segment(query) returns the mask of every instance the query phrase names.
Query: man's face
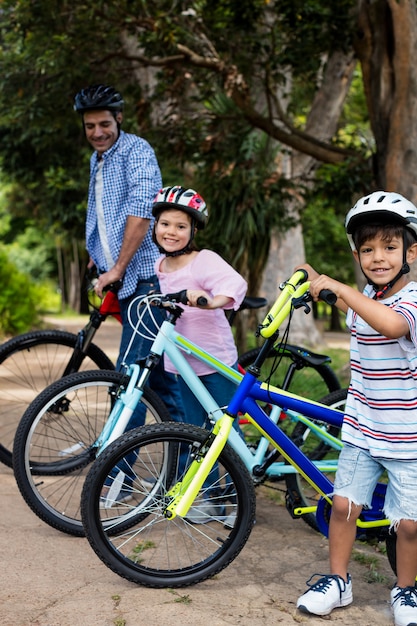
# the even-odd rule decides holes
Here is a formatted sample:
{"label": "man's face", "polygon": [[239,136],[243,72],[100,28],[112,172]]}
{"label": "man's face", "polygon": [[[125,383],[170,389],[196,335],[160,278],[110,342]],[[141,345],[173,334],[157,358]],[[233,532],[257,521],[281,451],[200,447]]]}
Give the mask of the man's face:
{"label": "man's face", "polygon": [[83,119],[86,137],[91,146],[101,155],[110,148],[115,143],[118,138],[118,129],[117,122],[121,123],[122,119],[122,114],[117,112],[116,119],[110,111],[104,110],[98,110],[96,111],[88,111],[83,114]]}

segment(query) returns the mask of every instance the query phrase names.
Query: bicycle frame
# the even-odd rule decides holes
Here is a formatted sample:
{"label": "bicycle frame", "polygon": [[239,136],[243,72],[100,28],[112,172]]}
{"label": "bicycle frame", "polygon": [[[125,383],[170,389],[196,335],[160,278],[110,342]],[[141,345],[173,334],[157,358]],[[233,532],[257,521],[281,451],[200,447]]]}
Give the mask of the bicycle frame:
{"label": "bicycle frame", "polygon": [[[209,448],[202,461],[200,458],[192,462],[181,482],[174,485],[167,495],[173,498],[166,508],[166,516],[170,519],[176,516],[185,517],[187,513],[223,448],[228,441],[232,444],[234,438],[232,426],[239,413],[245,413],[252,424],[283,456],[295,471],[299,472],[321,497],[317,510],[317,522],[322,533],[327,535],[328,525],[327,505],[331,505],[333,488],[333,484],[325,474],[327,469],[319,463],[312,462],[263,410],[257,402],[262,401],[302,414],[306,418],[317,420],[336,426],[341,426],[343,419],[341,412],[332,408],[278,389],[258,381],[259,371],[257,361],[262,362],[262,350],[260,355],[244,376],[223,415],[215,424],[213,430],[208,439]],[[261,326],[260,333],[268,338],[266,345],[273,337],[279,326],[289,313],[295,299],[299,298],[308,291],[309,283],[305,282],[299,288],[295,287],[301,278],[295,274],[291,280],[291,289],[279,297]],[[357,523],[358,528],[386,528],[391,523],[383,516],[382,509],[385,486],[379,483],[374,496],[375,507],[363,512]],[[293,297],[287,296],[292,291]]]}
{"label": "bicycle frame", "polygon": [[[220,420],[224,413],[224,407],[219,407],[186,359],[184,353],[191,354],[237,385],[242,384],[244,376],[178,333],[171,319],[163,322],[154,341],[145,367],[141,369],[136,363],[126,368],[129,379],[127,389],[121,392],[105,425],[95,444],[98,454],[113,441],[124,433],[131,416],[142,396],[144,387],[149,376],[154,356],[161,358],[163,354],[167,355],[192,392],[199,401],[212,422]],[[250,450],[240,435],[234,428],[228,434],[229,442],[253,475],[255,481],[260,481],[265,477],[279,477],[297,471],[293,466],[282,461],[273,463],[262,473],[253,470],[261,466],[265,458],[265,454],[270,442],[267,429],[255,452]],[[267,418],[267,423],[277,423],[282,413],[294,421],[300,420],[328,445],[336,450],[340,450],[342,446],[341,442],[308,418],[321,418],[320,405],[308,416],[298,414],[299,400],[289,392],[281,391],[280,401],[273,406],[271,414]],[[253,405],[242,406],[238,411],[252,422],[252,416],[259,408],[254,400]],[[314,462],[320,469],[334,472],[338,463],[334,461]],[[263,400],[269,404],[271,399],[270,392],[273,388],[264,385],[256,399]],[[332,412],[335,425],[339,426],[341,422],[340,413]],[[288,287],[283,290],[283,301],[287,298],[290,291]],[[269,341],[271,345],[276,342],[274,335]]]}

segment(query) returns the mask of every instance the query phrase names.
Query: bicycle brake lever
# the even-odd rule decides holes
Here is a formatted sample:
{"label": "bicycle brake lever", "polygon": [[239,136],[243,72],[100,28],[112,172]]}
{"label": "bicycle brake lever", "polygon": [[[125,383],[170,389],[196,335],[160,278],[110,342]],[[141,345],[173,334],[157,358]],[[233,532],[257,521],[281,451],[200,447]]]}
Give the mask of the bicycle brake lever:
{"label": "bicycle brake lever", "polygon": [[311,308],[308,304],[312,299],[310,294],[307,292],[304,294],[296,298],[292,298],[291,302],[294,309],[297,309],[302,307],[304,308],[304,312],[307,314],[311,312]]}

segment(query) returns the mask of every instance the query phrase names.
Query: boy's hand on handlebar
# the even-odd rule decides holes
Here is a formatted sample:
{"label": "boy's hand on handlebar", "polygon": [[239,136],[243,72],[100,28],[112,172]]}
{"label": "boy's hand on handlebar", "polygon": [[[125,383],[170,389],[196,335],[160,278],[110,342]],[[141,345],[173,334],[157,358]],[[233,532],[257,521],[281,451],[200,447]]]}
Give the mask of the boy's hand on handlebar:
{"label": "boy's hand on handlebar", "polygon": [[333,292],[338,299],[340,296],[340,290],[343,285],[342,283],[323,274],[319,276],[317,273],[317,277],[311,279],[309,291],[314,301],[320,300],[320,293],[323,290],[327,290]]}
{"label": "boy's hand on handlebar", "polygon": [[296,271],[303,270],[307,272],[309,281],[312,281],[320,276],[320,275],[311,265],[307,264],[303,264],[303,265],[298,266],[293,270]]}

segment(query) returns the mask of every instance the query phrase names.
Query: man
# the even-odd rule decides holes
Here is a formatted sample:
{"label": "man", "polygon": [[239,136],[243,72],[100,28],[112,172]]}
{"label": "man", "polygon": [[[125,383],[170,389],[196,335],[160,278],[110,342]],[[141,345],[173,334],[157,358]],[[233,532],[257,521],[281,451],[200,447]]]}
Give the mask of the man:
{"label": "man", "polygon": [[[90,163],[90,178],[86,227],[86,246],[90,256],[89,267],[96,265],[100,276],[94,290],[102,298],[104,287],[121,280],[121,287],[118,293],[122,318],[123,329],[117,366],[119,370],[123,362],[129,364],[147,356],[151,342],[135,334],[128,319],[129,304],[137,297],[160,288],[154,270],[154,264],[160,253],[152,240],[152,201],[162,186],[161,174],[154,151],[147,141],[135,135],[126,133],[121,130],[124,102],[121,95],[113,87],[104,85],[93,85],[81,90],[75,97],[74,110],[81,114],[86,138],[94,150]],[[175,376],[164,372],[162,362],[151,375],[149,384],[164,400],[174,419],[183,420],[182,403]],[[139,425],[138,419],[133,416],[129,428]]]}

